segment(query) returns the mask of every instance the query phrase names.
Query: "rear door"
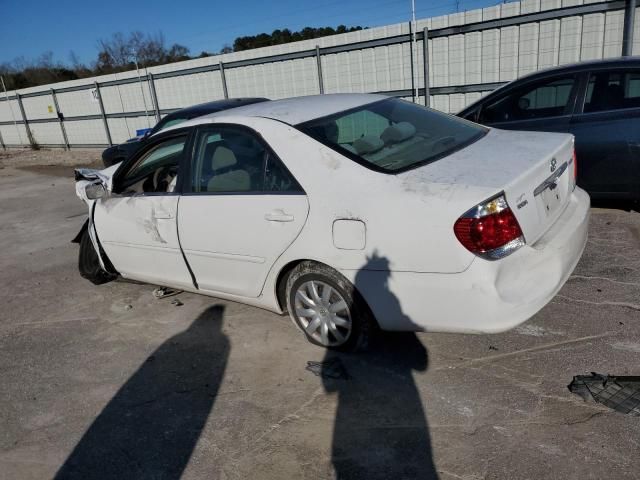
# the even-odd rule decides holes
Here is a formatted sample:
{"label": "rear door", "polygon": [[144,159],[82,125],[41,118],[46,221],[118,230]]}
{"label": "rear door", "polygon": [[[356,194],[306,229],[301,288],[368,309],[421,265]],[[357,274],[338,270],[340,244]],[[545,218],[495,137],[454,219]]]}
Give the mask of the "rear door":
{"label": "rear door", "polygon": [[197,132],[189,177],[185,179],[184,193],[180,200],[178,227],[182,248],[201,290],[256,297],[260,294],[267,275],[274,262],[296,238],[305,223],[309,209],[307,198],[299,185],[275,154],[256,133],[243,127],[210,125],[201,127]]}
{"label": "rear door", "polygon": [[590,193],[599,196],[624,197],[637,197],[640,193],[640,68],[603,71],[593,71],[589,76],[585,91],[579,102],[580,107],[578,113],[572,118],[569,131],[576,136],[576,151],[578,162],[578,183]]}
{"label": "rear door", "polygon": [[578,82],[575,74],[566,74],[529,82],[506,91],[483,106],[479,114],[478,123],[502,129],[543,131],[554,132],[567,132],[576,99]]}

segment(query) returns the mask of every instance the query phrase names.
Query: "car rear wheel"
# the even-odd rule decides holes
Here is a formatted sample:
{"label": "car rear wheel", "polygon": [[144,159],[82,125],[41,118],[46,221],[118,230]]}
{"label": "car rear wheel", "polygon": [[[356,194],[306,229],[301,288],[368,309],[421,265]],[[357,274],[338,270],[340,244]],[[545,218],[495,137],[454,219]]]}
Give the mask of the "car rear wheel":
{"label": "car rear wheel", "polygon": [[290,316],[311,343],[331,349],[346,351],[362,350],[366,348],[375,323],[367,306],[354,287],[348,280],[336,271],[324,265],[311,262],[302,262],[291,271],[287,281],[287,305]]}

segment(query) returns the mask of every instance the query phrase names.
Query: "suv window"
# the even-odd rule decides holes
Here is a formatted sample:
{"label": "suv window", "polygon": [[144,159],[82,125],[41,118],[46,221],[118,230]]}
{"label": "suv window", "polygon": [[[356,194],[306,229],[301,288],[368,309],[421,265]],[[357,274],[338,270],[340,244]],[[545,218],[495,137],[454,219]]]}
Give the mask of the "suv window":
{"label": "suv window", "polygon": [[585,100],[584,109],[584,113],[640,107],[640,71],[623,71],[611,72],[605,72],[591,73],[589,81]]}
{"label": "suv window", "polygon": [[121,182],[123,193],[164,192],[173,192],[177,183],[179,163],[187,140],[187,134],[167,139],[158,143],[142,154],[128,170]]}
{"label": "suv window", "polygon": [[576,84],[574,75],[562,78],[548,79],[523,88],[511,93],[495,102],[483,108],[480,117],[480,123],[492,123],[554,117],[565,114],[573,90]]}
{"label": "suv window", "polygon": [[198,134],[192,172],[191,192],[201,193],[282,192],[300,192],[301,188],[283,164],[266,147],[256,136],[244,130],[224,127],[203,130]]}

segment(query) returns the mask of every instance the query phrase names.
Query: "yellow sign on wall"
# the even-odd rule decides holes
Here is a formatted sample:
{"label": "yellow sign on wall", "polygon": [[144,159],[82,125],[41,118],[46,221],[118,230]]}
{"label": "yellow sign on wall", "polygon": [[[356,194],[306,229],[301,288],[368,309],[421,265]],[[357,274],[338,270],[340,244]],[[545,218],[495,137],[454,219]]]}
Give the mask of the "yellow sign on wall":
{"label": "yellow sign on wall", "polygon": [[54,113],[54,110],[52,105],[48,105],[48,113]]}

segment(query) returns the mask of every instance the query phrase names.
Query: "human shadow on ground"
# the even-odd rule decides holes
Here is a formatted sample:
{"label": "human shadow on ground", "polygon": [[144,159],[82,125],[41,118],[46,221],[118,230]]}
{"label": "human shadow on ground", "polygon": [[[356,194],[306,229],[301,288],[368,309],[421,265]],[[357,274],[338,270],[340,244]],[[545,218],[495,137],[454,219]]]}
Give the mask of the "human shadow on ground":
{"label": "human shadow on ground", "polygon": [[[334,425],[332,449],[332,462],[338,479],[438,479],[433,459],[430,436],[422,401],[412,372],[425,372],[428,367],[428,355],[426,349],[414,333],[388,333],[379,334],[366,352],[346,354],[327,349],[323,364],[325,371],[321,374],[325,391],[338,393],[338,404]],[[371,293],[395,315],[402,315],[405,322],[411,322],[402,312],[399,301],[389,288],[389,260],[374,254],[356,276],[355,286],[366,282]],[[344,373],[348,378],[336,373],[336,364],[344,368]],[[376,270],[375,281],[371,282],[371,270]]]}
{"label": "human shadow on ground", "polygon": [[179,479],[186,467],[215,401],[229,355],[230,345],[228,338],[222,331],[224,306],[213,306],[204,311],[187,329],[164,342],[139,368],[119,390],[88,429],[57,473],[54,479]]}

